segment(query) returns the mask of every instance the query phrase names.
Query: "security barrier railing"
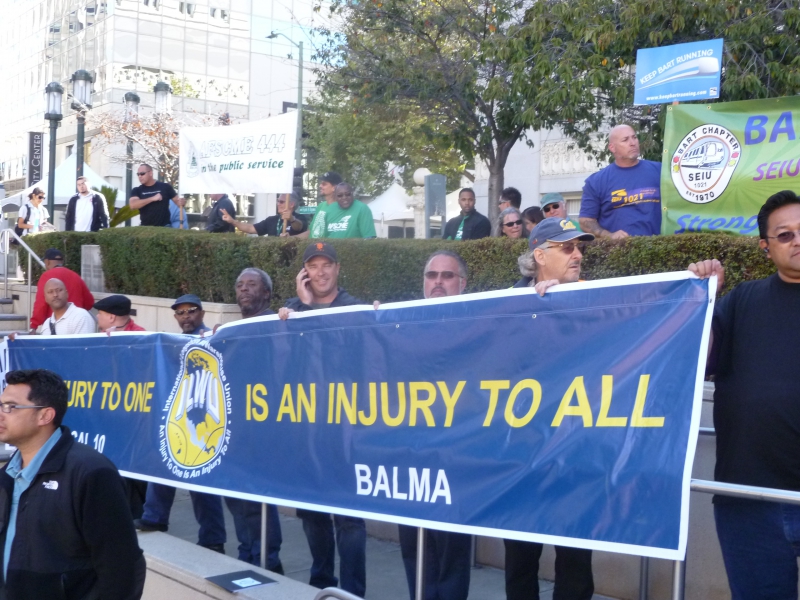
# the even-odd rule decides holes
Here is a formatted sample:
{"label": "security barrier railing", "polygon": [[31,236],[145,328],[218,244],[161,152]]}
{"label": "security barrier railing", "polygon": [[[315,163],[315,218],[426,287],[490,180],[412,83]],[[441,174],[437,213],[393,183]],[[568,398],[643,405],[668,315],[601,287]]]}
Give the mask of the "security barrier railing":
{"label": "security barrier railing", "polygon": [[23,240],[13,229],[0,230],[0,252],[4,257],[4,261],[5,268],[3,269],[4,283],[4,297],[8,299],[8,257],[12,240],[16,240],[19,245],[27,251],[28,255],[27,282],[28,291],[27,326],[29,326],[32,310],[32,296],[31,292],[32,282],[32,259],[35,259],[42,268],[45,268],[45,264],[40,258]]}

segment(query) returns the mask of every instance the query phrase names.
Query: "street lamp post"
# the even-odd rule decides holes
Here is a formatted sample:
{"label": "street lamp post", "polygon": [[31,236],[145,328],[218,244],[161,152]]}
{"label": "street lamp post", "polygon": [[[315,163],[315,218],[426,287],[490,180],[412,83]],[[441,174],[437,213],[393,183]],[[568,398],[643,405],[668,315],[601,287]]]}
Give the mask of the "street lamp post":
{"label": "street lamp post", "polygon": [[[125,122],[128,126],[138,118],[138,109],[140,101],[140,97],[134,92],[127,92],[124,96],[124,101],[126,110],[125,115]],[[129,206],[132,184],[133,141],[129,136],[126,148],[126,189],[125,198],[126,206]],[[126,226],[130,226],[130,218],[126,222]]]}
{"label": "street lamp post", "polygon": [[77,177],[83,176],[85,121],[86,111],[91,108],[91,101],[93,77],[88,71],[81,69],[73,74],[71,79],[72,83],[72,93],[73,101],[71,107],[76,110],[77,124],[76,157],[77,169]]}
{"label": "street lamp post", "polygon": [[298,60],[298,95],[297,104],[298,118],[297,123],[296,154],[295,159],[297,168],[301,168],[302,152],[302,137],[303,95],[303,41],[295,42],[283,33],[278,33],[273,31],[266,39],[274,39],[281,36],[288,40],[291,44],[298,48],[299,57]]}
{"label": "street lamp post", "polygon": [[47,106],[47,111],[45,115],[45,119],[50,121],[49,173],[48,178],[48,189],[47,193],[48,205],[48,212],[53,220],[54,208],[55,168],[56,140],[56,133],[59,123],[62,119],[62,100],[64,89],[58,82],[52,82],[45,87]]}
{"label": "street lamp post", "polygon": [[171,110],[171,100],[173,91],[169,84],[163,81],[159,81],[155,85],[153,89],[155,97],[155,108],[154,106],[155,113],[160,115],[169,113]]}

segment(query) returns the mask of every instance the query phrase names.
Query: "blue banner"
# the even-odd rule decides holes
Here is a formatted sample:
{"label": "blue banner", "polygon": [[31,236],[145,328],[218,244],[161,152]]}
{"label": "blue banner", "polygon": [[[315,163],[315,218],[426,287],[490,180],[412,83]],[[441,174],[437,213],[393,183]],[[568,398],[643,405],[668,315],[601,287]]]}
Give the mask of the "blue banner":
{"label": "blue banner", "polygon": [[708,282],[675,273],[559,286],[541,298],[530,288],[371,307],[352,307],[294,314],[288,321],[262,317],[225,325],[209,338],[157,333],[51,337],[22,336],[7,344],[10,369],[51,368],[70,384],[70,405],[65,421],[79,440],[101,450],[127,476],[243,498],[448,530],[676,559],[685,553],[690,473],[696,438],[713,295]]}
{"label": "blue banner", "polygon": [[686,43],[663,47],[640,49],[637,54],[634,105],[641,105],[671,103],[675,101],[707,100],[719,97],[722,55],[723,49],[723,38],[705,41]]}

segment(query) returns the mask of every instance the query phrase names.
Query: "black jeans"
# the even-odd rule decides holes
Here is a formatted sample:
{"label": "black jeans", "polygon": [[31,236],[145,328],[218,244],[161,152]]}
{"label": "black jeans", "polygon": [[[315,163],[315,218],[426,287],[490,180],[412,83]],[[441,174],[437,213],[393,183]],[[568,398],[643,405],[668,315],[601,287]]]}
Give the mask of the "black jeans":
{"label": "black jeans", "polygon": [[[506,600],[539,600],[539,585],[538,580],[539,562],[543,548],[543,544],[513,540],[504,540],[506,553],[505,560]],[[555,566],[555,586],[552,598],[556,600],[591,600],[594,590],[593,576],[591,563],[592,557],[592,550],[555,546],[556,555]]]}

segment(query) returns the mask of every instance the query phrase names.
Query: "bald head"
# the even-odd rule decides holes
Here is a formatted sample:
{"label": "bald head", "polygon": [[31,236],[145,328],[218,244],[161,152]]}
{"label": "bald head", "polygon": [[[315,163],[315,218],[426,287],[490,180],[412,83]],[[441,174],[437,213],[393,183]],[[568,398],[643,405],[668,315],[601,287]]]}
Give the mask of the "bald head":
{"label": "bald head", "polygon": [[46,281],[44,288],[45,301],[52,310],[58,315],[66,308],[68,301],[68,293],[65,284],[59,279],[54,278]]}
{"label": "bald head", "polygon": [[608,147],[615,159],[615,163],[621,167],[630,167],[634,166],[638,163],[640,150],[638,138],[633,128],[628,125],[620,124],[611,129],[608,140]]}

